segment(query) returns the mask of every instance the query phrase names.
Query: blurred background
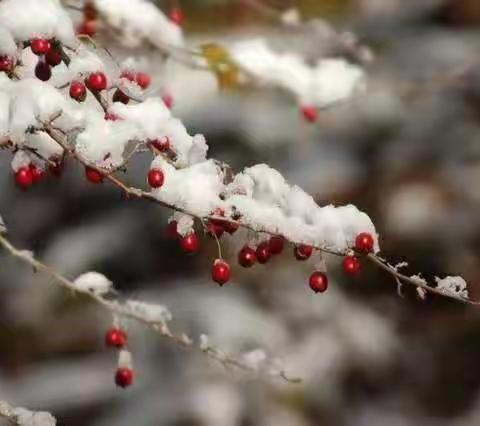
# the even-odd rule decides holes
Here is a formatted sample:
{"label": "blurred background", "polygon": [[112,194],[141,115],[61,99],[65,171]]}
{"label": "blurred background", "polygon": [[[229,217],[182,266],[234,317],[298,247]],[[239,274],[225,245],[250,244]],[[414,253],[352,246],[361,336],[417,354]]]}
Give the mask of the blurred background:
{"label": "blurred background", "polygon": [[[210,281],[210,263],[216,255],[215,242],[203,237],[201,253],[187,257],[164,232],[170,211],[139,201],[126,201],[112,185],[89,186],[80,167],[69,161],[62,179],[52,178],[25,193],[14,187],[9,152],[0,156],[0,210],[15,244],[32,250],[47,263],[71,278],[92,269],[107,275],[124,295],[166,304],[174,314],[172,328],[196,336],[206,332],[217,347],[236,352],[262,348],[281,361],[288,371],[303,378],[302,384],[289,384],[273,379],[254,379],[223,368],[202,355],[185,352],[133,323],[126,323],[136,371],[136,384],[124,392],[114,387],[115,353],[104,348],[103,336],[112,319],[98,307],[47,284],[45,278],[0,253],[0,398],[16,405],[53,412],[61,425],[270,426],[377,426],[441,425],[471,426],[480,424],[480,309],[429,296],[423,303],[406,287],[400,296],[392,278],[366,265],[360,278],[354,280],[341,274],[337,259],[329,259],[331,286],[327,293],[315,296],[306,286],[312,265],[295,262],[290,248],[267,265],[246,270],[233,266],[233,282],[222,289]],[[480,232],[480,70],[477,63],[480,47],[480,1],[476,0],[265,0],[268,5],[279,9],[297,6],[305,18],[323,18],[340,30],[353,31],[377,56],[368,68],[369,89],[349,103],[321,112],[315,126],[301,120],[296,103],[283,93],[256,89],[219,92],[213,75],[169,63],[165,67],[151,52],[129,51],[104,38],[117,57],[148,56],[147,65],[156,85],[166,81],[175,100],[174,112],[192,131],[206,134],[211,156],[228,161],[236,170],[265,161],[312,194],[319,203],[355,204],[371,216],[380,234],[384,255],[395,261],[410,260],[409,273],[422,272],[427,279],[444,274],[463,275],[470,283],[470,296],[480,299],[479,272]],[[261,34],[281,49],[301,51],[310,58],[337,53],[314,24],[297,33],[283,30],[240,2],[221,0],[180,1],[186,16],[185,32],[191,45],[208,41],[222,42]],[[150,157],[141,155],[132,162],[126,179],[141,184]],[[224,240],[225,257],[235,265],[237,252],[246,238],[241,232]]]}

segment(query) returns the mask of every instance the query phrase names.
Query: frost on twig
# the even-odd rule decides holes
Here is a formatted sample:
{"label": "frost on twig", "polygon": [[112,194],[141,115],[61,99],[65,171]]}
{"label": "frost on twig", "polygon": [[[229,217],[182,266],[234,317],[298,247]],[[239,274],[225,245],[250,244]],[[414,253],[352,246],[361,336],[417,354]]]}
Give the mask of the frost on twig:
{"label": "frost on twig", "polygon": [[448,276],[441,279],[436,276],[435,280],[437,284],[437,289],[441,292],[447,295],[452,295],[464,298],[468,298],[468,294],[467,283],[462,277],[458,276]]}
{"label": "frost on twig", "polygon": [[0,416],[8,420],[12,425],[23,426],[56,426],[56,420],[50,413],[46,412],[37,412],[29,410],[25,408],[20,407],[16,408],[4,401],[0,401]]}
{"label": "frost on twig", "polygon": [[[31,265],[52,277],[52,282],[79,293],[86,295],[109,311],[116,323],[119,317],[135,320],[145,325],[161,336],[184,347],[199,350],[205,353],[211,358],[221,363],[226,367],[235,367],[245,371],[253,372],[252,367],[243,361],[242,356],[228,355],[221,351],[210,346],[205,335],[200,336],[200,343],[197,347],[191,338],[184,333],[176,334],[170,330],[166,323],[172,319],[172,314],[165,306],[133,300],[128,300],[124,303],[115,300],[108,300],[103,297],[114,286],[104,275],[94,272],[89,272],[82,275],[72,282],[60,275],[31,255],[25,256],[22,251],[14,247],[5,237],[0,235],[0,244],[13,256]],[[131,366],[132,362],[130,351],[123,350],[119,355],[119,366]],[[276,375],[270,369],[267,374],[278,377],[286,381],[297,382],[299,379],[291,379],[283,370],[279,369]]]}

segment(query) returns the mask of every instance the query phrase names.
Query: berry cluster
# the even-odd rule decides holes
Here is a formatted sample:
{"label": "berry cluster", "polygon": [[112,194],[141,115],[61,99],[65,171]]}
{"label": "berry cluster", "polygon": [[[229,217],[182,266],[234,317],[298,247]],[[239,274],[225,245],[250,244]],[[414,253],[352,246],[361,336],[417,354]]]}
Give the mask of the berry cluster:
{"label": "berry cluster", "polygon": [[[106,346],[110,348],[114,348],[120,350],[125,348],[127,344],[127,335],[124,330],[117,327],[113,327],[106,331],[105,338],[105,342]],[[130,366],[119,365],[115,373],[114,379],[117,386],[123,388],[129,387],[133,382],[134,377],[133,370]]]}
{"label": "berry cluster", "polygon": [[81,36],[81,35],[90,37],[94,37],[97,31],[97,20],[98,14],[94,4],[90,1],[86,1],[83,8],[83,20],[77,28],[77,34]]}

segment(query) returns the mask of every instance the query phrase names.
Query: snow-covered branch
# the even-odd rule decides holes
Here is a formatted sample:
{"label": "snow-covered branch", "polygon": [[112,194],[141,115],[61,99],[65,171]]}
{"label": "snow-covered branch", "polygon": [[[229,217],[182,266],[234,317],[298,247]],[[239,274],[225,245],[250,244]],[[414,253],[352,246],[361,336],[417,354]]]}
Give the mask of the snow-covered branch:
{"label": "snow-covered branch", "polygon": [[14,407],[4,401],[0,401],[0,417],[2,417],[9,421],[12,425],[21,426],[56,426],[56,420],[49,412],[36,412],[20,407]]}

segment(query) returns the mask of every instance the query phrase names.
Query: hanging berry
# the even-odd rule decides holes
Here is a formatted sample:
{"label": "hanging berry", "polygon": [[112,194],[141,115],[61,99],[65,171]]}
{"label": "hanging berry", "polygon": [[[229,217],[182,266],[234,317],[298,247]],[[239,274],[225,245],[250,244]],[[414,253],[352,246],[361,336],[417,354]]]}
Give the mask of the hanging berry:
{"label": "hanging berry", "polygon": [[322,293],[326,291],[328,287],[328,279],[327,275],[323,272],[318,271],[315,271],[310,275],[309,280],[309,285],[312,290],[316,293]]}
{"label": "hanging berry", "polygon": [[250,268],[251,267],[255,264],[257,260],[256,253],[252,248],[247,245],[245,245],[240,251],[238,255],[238,261],[241,266],[246,268]]}
{"label": "hanging berry", "polygon": [[120,349],[124,347],[127,343],[127,335],[122,329],[114,327],[107,330],[107,331],[105,335],[105,343],[107,347],[118,348]]}
{"label": "hanging berry", "polygon": [[211,273],[212,279],[221,286],[222,286],[229,281],[231,275],[230,266],[227,262],[221,259],[217,259],[212,263]]}
{"label": "hanging berry", "polygon": [[69,93],[70,97],[78,102],[82,102],[85,100],[87,92],[86,87],[84,83],[79,81],[73,81],[70,86]]}
{"label": "hanging berry", "polygon": [[93,91],[101,91],[106,89],[107,87],[107,80],[105,74],[102,72],[97,72],[90,74],[86,80],[86,84],[89,89]]}
{"label": "hanging berry", "polygon": [[264,264],[267,263],[271,256],[270,247],[268,242],[264,241],[257,246],[256,252],[256,256],[257,260],[260,264]]}
{"label": "hanging berry", "polygon": [[133,371],[131,368],[126,367],[122,367],[117,369],[115,375],[115,382],[118,387],[124,388],[128,387],[132,385],[134,376]]}
{"label": "hanging berry", "polygon": [[353,256],[345,256],[342,262],[342,268],[345,273],[352,276],[355,276],[359,274],[361,270],[361,267],[359,259],[355,256],[351,255]]}
{"label": "hanging berry", "polygon": [[23,189],[26,189],[30,187],[33,183],[33,175],[31,170],[30,167],[20,167],[15,173],[14,175],[15,181],[18,186]]}
{"label": "hanging berry", "polygon": [[371,234],[370,234],[366,232],[361,232],[363,233],[358,234],[355,240],[355,249],[363,253],[368,253],[373,251],[374,244],[374,240]]}
{"label": "hanging berry", "polygon": [[306,260],[311,257],[313,251],[313,247],[308,245],[302,245],[299,245],[294,248],[294,254],[297,260],[303,261]]}
{"label": "hanging berry", "polygon": [[199,247],[199,243],[198,238],[195,232],[192,232],[184,236],[180,239],[180,245],[183,250],[188,253],[193,253],[197,251]]}
{"label": "hanging berry", "polygon": [[86,177],[88,181],[94,184],[99,184],[103,182],[104,177],[102,173],[95,169],[91,167],[85,166],[85,171]]}
{"label": "hanging berry", "polygon": [[51,47],[51,42],[46,39],[36,38],[31,40],[30,46],[33,53],[38,56],[47,54],[50,51]]}
{"label": "hanging berry", "polygon": [[272,236],[269,241],[269,246],[271,254],[276,255],[280,254],[283,251],[284,247],[284,240],[283,236]]}
{"label": "hanging berry", "polygon": [[156,189],[162,187],[164,183],[165,179],[165,177],[163,171],[159,169],[154,168],[149,170],[147,178],[148,183],[152,188]]}

